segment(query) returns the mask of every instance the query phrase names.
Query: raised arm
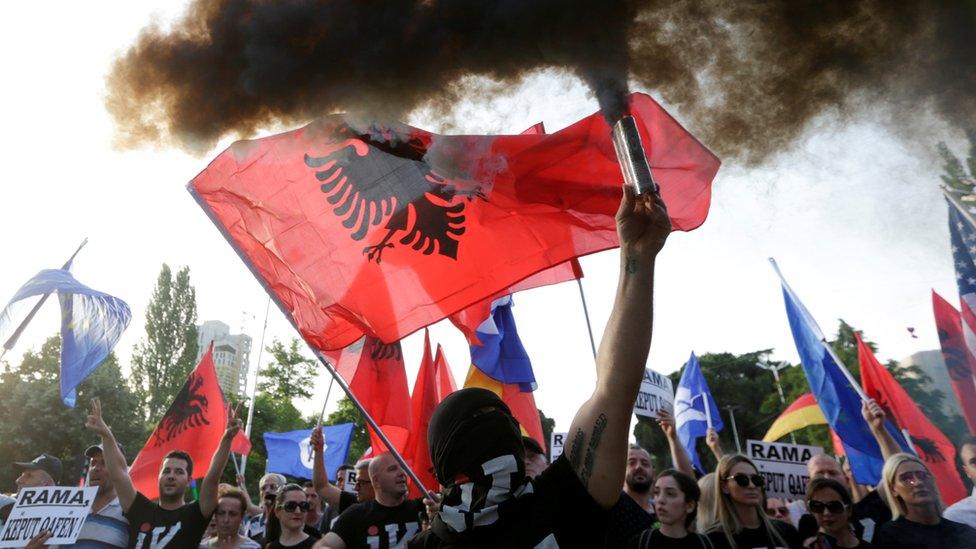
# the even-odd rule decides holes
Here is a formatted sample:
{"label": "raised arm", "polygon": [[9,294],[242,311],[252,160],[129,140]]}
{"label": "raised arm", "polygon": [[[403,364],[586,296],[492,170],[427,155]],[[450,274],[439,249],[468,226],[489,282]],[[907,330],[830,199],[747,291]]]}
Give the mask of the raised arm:
{"label": "raised arm", "polygon": [[231,444],[234,438],[244,425],[237,417],[234,409],[230,409],[228,413],[228,420],[227,427],[213,456],[207,472],[200,485],[199,498],[200,510],[204,517],[210,517],[216,508],[219,480],[228,460]]}
{"label": "raised arm", "polygon": [[652,194],[635,197],[630,187],[624,187],[624,195],[616,217],[617,229],[620,242],[620,269],[615,302],[601,342],[597,358],[597,380],[593,394],[580,408],[570,427],[567,456],[571,465],[590,494],[601,506],[609,508],[618,500],[624,479],[629,423],[648,355],[652,329],[652,305],[655,259],[672,229],[664,203],[658,195]]}
{"label": "raised arm", "polygon": [[718,462],[724,455],[724,451],[721,445],[721,441],[717,431],[713,428],[708,428],[706,435],[706,444]]}
{"label": "raised arm", "polygon": [[117,443],[111,430],[103,420],[99,399],[91,399],[90,411],[85,424],[87,429],[100,436],[102,442],[103,456],[108,474],[115,488],[123,512],[127,512],[134,501],[137,493],[128,474],[126,461]]}
{"label": "raised arm", "polygon": [[662,430],[667,440],[672,458],[673,467],[679,471],[688,475],[694,479],[695,475],[694,469],[689,454],[680,442],[677,437],[674,417],[669,410],[660,410],[658,413],[658,423]]}
{"label": "raised arm", "polygon": [[868,399],[862,403],[862,415],[867,422],[874,436],[880,447],[883,459],[887,460],[890,456],[903,451],[902,449],[885,427],[886,414],[882,408],[872,399]]}
{"label": "raised arm", "polygon": [[242,492],[246,501],[246,505],[245,516],[252,517],[261,514],[264,510],[259,506],[255,505],[252,500],[247,489],[245,479],[243,475],[237,473],[236,478],[237,486]]}
{"label": "raised arm", "polygon": [[317,426],[313,431],[310,440],[313,450],[313,457],[312,478],[313,486],[317,493],[333,508],[338,512],[340,502],[341,490],[337,487],[329,482],[324,465],[324,439],[321,426]]}

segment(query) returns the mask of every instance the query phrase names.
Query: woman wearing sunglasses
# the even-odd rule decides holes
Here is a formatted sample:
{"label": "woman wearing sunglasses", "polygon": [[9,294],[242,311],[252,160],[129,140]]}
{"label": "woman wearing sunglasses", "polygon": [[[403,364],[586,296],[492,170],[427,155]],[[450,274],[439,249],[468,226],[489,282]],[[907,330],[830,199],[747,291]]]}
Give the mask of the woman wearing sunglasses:
{"label": "woman wearing sunglasses", "polygon": [[716,501],[717,520],[708,531],[709,538],[717,548],[742,549],[769,548],[800,549],[802,545],[798,532],[791,524],[768,518],[763,507],[765,480],[751,460],[742,454],[730,454],[722,457],[716,469],[715,497]]}
{"label": "woman wearing sunglasses", "polygon": [[267,549],[282,549],[286,548],[303,549],[311,548],[317,540],[304,531],[306,514],[309,508],[305,493],[302,487],[296,484],[286,484],[279,489],[275,499],[275,509],[269,520],[268,525]]}
{"label": "woman wearing sunglasses", "polygon": [[853,506],[852,498],[846,487],[834,479],[819,477],[811,480],[808,485],[805,499],[807,508],[816,520],[819,530],[817,536],[810,538],[804,546],[811,549],[855,548],[864,549],[872,547],[869,543],[863,541],[854,535],[851,526],[851,521]]}
{"label": "woman wearing sunglasses", "polygon": [[905,453],[897,453],[888,458],[882,471],[882,481],[879,488],[891,511],[893,520],[882,525],[872,541],[876,546],[895,549],[904,548],[931,547],[947,548],[976,547],[976,529],[941,517],[943,506],[938,488],[927,466],[916,456]]}

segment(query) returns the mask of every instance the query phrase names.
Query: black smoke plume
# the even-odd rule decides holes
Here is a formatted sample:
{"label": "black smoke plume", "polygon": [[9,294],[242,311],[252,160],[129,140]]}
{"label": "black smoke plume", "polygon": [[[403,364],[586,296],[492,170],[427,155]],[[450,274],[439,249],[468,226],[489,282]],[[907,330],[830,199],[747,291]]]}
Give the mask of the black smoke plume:
{"label": "black smoke plume", "polygon": [[445,114],[464,92],[455,85],[463,76],[478,75],[513,85],[532,70],[557,66],[578,75],[593,90],[608,121],[621,116],[628,80],[672,105],[686,125],[721,156],[754,165],[790,145],[817,115],[847,116],[865,107],[890,109],[893,127],[909,131],[919,115],[930,113],[953,126],[970,127],[976,119],[976,2],[969,0],[680,0],[194,0],[171,29],[150,24],[114,65],[108,77],[107,107],[117,122],[119,144],[175,143],[191,151],[207,151],[222,135],[248,135],[272,123],[294,124],[341,109],[401,118],[419,105]]}

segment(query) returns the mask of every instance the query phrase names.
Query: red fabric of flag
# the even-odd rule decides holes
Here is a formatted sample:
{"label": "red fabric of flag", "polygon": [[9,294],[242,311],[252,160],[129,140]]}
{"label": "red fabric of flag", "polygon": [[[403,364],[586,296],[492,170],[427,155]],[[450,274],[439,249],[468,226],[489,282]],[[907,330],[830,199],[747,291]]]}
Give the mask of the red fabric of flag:
{"label": "red fabric of flag", "polygon": [[223,394],[218,382],[212,356],[212,345],[191,373],[166,413],[132,463],[129,473],[136,489],[150,499],[158,498],[158,475],[164,456],[173,449],[187,452],[193,460],[193,479],[204,477],[226,428],[227,412]]}
{"label": "red fabric of flag", "polygon": [[438,343],[435,355],[434,364],[437,387],[437,396],[438,402],[442,401],[446,396],[457,390],[457,386],[440,344]]}
{"label": "red fabric of flag", "polygon": [[[373,338],[366,337],[345,349],[325,353],[348,384],[350,389],[401,455],[405,449],[411,424],[411,403],[400,342],[385,344]],[[387,448],[373,430],[369,428],[371,447],[377,454]]]}
{"label": "red fabric of flag", "polygon": [[[438,488],[438,483],[433,473],[433,467],[428,445],[428,440],[427,436],[430,419],[440,400],[438,396],[438,385],[436,373],[436,363],[431,355],[429,334],[425,329],[425,344],[421,363],[411,397],[411,411],[412,423],[404,457],[427,489],[436,492]],[[411,497],[418,497],[422,494],[418,487],[411,483]]]}
{"label": "red fabric of flag", "polygon": [[[270,137],[234,143],[188,185],[192,194],[311,345],[321,350],[340,349],[367,335],[390,343],[495,294],[532,275],[574,258],[618,246],[614,217],[620,201],[622,178],[607,124],[599,112],[553,134],[483,136],[439,135],[401,124],[361,123],[350,116],[334,115],[297,130]],[[629,102],[675,230],[693,230],[704,221],[709,208],[711,183],[720,161],[647,95],[633,93]]]}
{"label": "red fabric of flag", "polygon": [[243,431],[239,431],[232,441],[231,446],[231,452],[236,454],[245,455],[249,454],[252,448],[252,444],[249,438],[245,435]]}
{"label": "red fabric of flag", "polygon": [[885,411],[888,417],[896,423],[899,429],[907,429],[918,455],[926,464],[935,477],[940,492],[945,503],[951,504],[967,496],[966,491],[956,470],[956,452],[953,444],[926,416],[886,368],[884,368],[858,334],[855,334],[858,346],[858,357],[863,387],[866,394],[877,402]]}
{"label": "red fabric of flag", "polygon": [[933,290],[932,295],[935,320],[940,342],[943,358],[949,373],[951,384],[966,423],[971,433],[976,433],[976,381],[973,374],[974,357],[969,353],[965,342],[960,312],[951,304]]}

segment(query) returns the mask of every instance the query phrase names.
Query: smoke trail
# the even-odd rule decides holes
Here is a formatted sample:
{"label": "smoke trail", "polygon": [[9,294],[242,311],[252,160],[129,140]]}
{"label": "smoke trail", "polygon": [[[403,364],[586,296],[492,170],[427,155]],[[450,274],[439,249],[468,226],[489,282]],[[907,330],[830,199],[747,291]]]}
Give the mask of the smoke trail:
{"label": "smoke trail", "polygon": [[116,62],[108,78],[107,107],[117,122],[119,144],[175,143],[189,150],[204,151],[227,134],[247,135],[272,122],[299,123],[335,110],[358,110],[400,118],[421,104],[447,113],[456,97],[451,85],[465,75],[481,75],[513,84],[530,71],[557,66],[578,75],[593,89],[608,120],[620,117],[628,79],[675,106],[693,131],[722,156],[755,165],[793,142],[814,118],[827,112],[847,117],[866,105],[886,105],[895,113],[907,113],[901,129],[911,130],[915,114],[930,110],[950,124],[971,125],[976,117],[976,2],[928,0],[689,0],[674,2],[642,0],[281,0],[195,0],[171,30],[150,25]]}

